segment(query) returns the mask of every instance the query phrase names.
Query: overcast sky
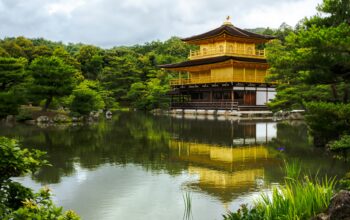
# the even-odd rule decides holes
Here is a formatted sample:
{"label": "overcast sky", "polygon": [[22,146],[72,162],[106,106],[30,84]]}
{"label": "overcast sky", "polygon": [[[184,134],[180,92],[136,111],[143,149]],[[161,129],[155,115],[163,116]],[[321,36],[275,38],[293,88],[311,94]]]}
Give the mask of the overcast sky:
{"label": "overcast sky", "polygon": [[105,47],[139,44],[155,40],[165,40],[172,36],[186,37],[205,32],[221,25],[227,15],[231,16],[233,25],[242,28],[269,27],[276,28],[283,22],[293,26],[301,19],[306,16],[310,16],[316,13],[316,6],[323,0],[0,0],[0,38],[16,36],[23,36],[32,38],[41,37],[56,41],[93,44]]}

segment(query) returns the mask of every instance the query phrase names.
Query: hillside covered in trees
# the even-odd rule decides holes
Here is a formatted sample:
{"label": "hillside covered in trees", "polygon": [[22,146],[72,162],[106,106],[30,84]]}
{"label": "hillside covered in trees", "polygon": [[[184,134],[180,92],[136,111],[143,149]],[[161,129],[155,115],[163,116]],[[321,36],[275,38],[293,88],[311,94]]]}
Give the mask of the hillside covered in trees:
{"label": "hillside covered in trees", "polygon": [[[142,45],[137,45],[130,47],[117,47],[109,49],[103,49],[96,46],[79,44],[65,44],[42,39],[28,39],[23,37],[7,38],[0,41],[0,116],[13,115],[18,113],[18,105],[25,104],[40,105],[45,110],[49,108],[70,107],[77,113],[100,109],[110,109],[117,108],[120,104],[124,106],[131,106],[142,109],[152,109],[167,106],[166,94],[168,90],[168,78],[172,76],[159,69],[156,65],[181,61],[187,58],[190,48],[179,39],[174,37],[164,42],[156,41]],[[85,105],[86,109],[82,109],[82,103],[89,103],[90,106]]]}
{"label": "hillside covered in trees", "polygon": [[[113,109],[123,106],[147,110],[158,108],[165,108],[170,104],[166,95],[170,88],[168,81],[172,76],[170,72],[159,69],[157,65],[183,61],[187,59],[190,50],[196,48],[182,42],[177,36],[163,42],[155,41],[141,45],[127,46],[122,46],[106,49],[91,45],[56,42],[45,39],[30,39],[22,37],[8,38],[0,40],[0,117],[18,114],[19,106],[29,104],[42,107],[45,112],[47,109],[68,108],[80,116],[94,110],[103,109]],[[277,31],[269,28],[257,28],[249,31],[270,35],[275,35],[282,39],[293,28],[283,23]]]}

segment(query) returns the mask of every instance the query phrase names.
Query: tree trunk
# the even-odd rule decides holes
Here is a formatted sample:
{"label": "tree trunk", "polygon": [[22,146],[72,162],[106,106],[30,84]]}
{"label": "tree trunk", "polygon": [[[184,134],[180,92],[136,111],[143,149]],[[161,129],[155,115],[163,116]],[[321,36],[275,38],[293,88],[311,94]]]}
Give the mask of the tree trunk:
{"label": "tree trunk", "polygon": [[338,95],[337,91],[336,84],[331,84],[332,94],[333,94],[334,102],[338,102]]}
{"label": "tree trunk", "polygon": [[44,106],[43,111],[45,111],[46,112],[48,108],[52,101],[52,97],[48,97],[50,98],[47,98]]}

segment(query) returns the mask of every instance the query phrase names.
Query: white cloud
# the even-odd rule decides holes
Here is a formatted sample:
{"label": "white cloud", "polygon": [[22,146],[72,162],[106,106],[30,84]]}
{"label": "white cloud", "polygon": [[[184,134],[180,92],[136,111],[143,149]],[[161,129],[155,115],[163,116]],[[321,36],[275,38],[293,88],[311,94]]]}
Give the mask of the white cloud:
{"label": "white cloud", "polygon": [[178,36],[185,37],[204,32],[221,25],[227,15],[231,15],[233,24],[241,28],[268,27],[277,28],[283,21],[293,26],[301,19],[306,16],[310,16],[316,13],[315,7],[323,0],[253,0],[249,1],[233,0],[115,0],[22,0],[0,0],[0,38],[8,36],[44,37],[53,40],[67,42],[83,42],[108,47],[119,45],[130,45],[159,39],[165,40],[172,36]]}
{"label": "white cloud", "polygon": [[54,2],[47,5],[46,8],[49,14],[62,13],[68,15],[69,15],[77,8],[85,3],[85,0],[59,0],[61,1]]}

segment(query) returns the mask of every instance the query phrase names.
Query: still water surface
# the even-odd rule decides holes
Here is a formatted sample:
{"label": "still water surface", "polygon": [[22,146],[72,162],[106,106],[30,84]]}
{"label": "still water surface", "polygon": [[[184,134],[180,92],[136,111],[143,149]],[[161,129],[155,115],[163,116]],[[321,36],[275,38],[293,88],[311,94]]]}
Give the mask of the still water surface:
{"label": "still water surface", "polygon": [[236,210],[240,204],[249,202],[263,192],[267,192],[270,186],[283,183],[283,173],[281,169],[284,160],[299,160],[304,168],[312,173],[320,172],[319,175],[342,176],[349,169],[348,165],[334,159],[322,149],[315,148],[311,145],[305,125],[301,122],[288,123],[284,122],[260,121],[256,122],[250,121],[209,120],[196,118],[188,119],[149,115],[137,112],[115,114],[112,120],[102,121],[91,125],[71,127],[54,127],[44,128],[26,125],[0,125],[0,135],[19,138],[26,147],[48,151],[49,161],[54,166],[44,168],[34,175],[15,179],[36,190],[46,184],[53,190],[55,202],[67,209],[73,209],[84,219],[92,220],[101,219],[170,219],[178,220],[183,218],[184,208],[183,195],[189,191],[192,199],[192,211],[193,219],[208,220],[219,219],[228,210]]}

